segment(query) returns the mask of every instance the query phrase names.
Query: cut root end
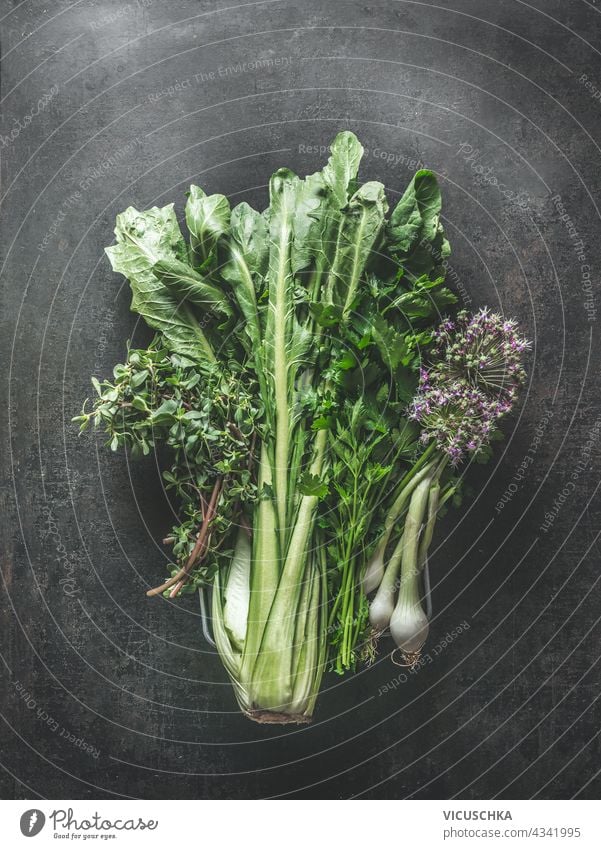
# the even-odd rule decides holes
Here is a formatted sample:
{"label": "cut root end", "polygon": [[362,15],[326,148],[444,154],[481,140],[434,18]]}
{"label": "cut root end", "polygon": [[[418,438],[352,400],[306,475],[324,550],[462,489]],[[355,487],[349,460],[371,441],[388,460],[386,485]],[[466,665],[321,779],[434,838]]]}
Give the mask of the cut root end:
{"label": "cut root end", "polygon": [[302,725],[311,723],[313,717],[300,714],[290,714],[258,710],[252,710],[248,711],[244,711],[244,715],[250,719],[260,724],[291,724]]}
{"label": "cut root end", "polygon": [[[410,652],[397,648],[393,650],[390,656],[391,661],[394,665],[412,670],[416,668],[420,665],[421,657],[421,649]],[[400,652],[400,659],[396,659],[395,655]]]}

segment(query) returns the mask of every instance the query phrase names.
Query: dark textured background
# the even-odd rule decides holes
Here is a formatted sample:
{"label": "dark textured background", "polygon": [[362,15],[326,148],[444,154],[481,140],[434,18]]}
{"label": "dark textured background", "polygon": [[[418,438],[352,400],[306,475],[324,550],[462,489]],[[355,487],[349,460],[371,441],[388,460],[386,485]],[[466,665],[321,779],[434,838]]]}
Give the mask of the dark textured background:
{"label": "dark textured background", "polygon": [[[327,1],[201,2],[11,2],[1,0],[2,185],[2,425],[9,447],[2,455],[1,789],[3,797],[405,797],[595,797],[600,789],[599,627],[599,320],[583,288],[589,269],[598,310],[601,93],[601,6],[584,0]],[[130,337],[145,339],[129,309],[129,295],[103,256],[116,213],[129,204],[143,206],[175,200],[180,215],[188,182],[265,206],[267,177],[283,163],[303,173],[320,168],[325,156],[315,151],[342,128],[353,128],[368,149],[362,176],[384,181],[394,202],[420,160],[441,174],[447,232],[453,246],[451,277],[467,305],[489,304],[519,318],[535,342],[527,396],[492,464],[470,473],[475,498],[441,524],[433,567],[435,616],[430,643],[432,663],[385,694],[381,689],[397,674],[387,657],[351,680],[328,677],[313,726],[294,730],[258,727],[240,716],[218,659],[202,642],[195,600],[174,604],[145,599],[144,588],[162,578],[166,556],[159,540],[172,521],[153,459],[132,466],[103,448],[101,438],[79,438],[70,420],[90,390],[89,375],[107,375]],[[436,645],[464,620],[470,627],[437,655]],[[280,61],[257,71],[234,66],[268,57]],[[546,531],[542,525],[559,497],[557,516]],[[501,511],[494,507],[509,486],[512,493]]]}

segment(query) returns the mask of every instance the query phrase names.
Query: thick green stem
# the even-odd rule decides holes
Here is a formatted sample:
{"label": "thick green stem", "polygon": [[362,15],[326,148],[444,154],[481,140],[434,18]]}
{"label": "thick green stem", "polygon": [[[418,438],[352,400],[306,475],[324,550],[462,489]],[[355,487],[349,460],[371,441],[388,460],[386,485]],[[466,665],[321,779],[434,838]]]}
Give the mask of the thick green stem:
{"label": "thick green stem", "polygon": [[[253,670],[252,699],[255,706],[277,711],[288,711],[292,702],[294,682],[293,668],[295,623],[301,595],[302,578],[308,555],[308,548],[312,535],[317,497],[305,495],[301,499],[278,587],[264,632],[259,654]],[[322,470],[328,431],[322,430],[317,434],[314,456],[310,469],[310,474],[319,475]]]}
{"label": "thick green stem", "polygon": [[402,493],[405,488],[420,472],[427,463],[429,468],[432,462],[440,462],[440,454],[434,442],[430,442],[424,451],[410,469],[404,476],[398,484],[396,488],[399,492],[397,499],[401,497]]}
{"label": "thick green stem", "polygon": [[[286,300],[286,273],[282,269],[278,277],[274,322],[275,335],[274,342],[274,378],[276,422],[275,467],[274,473],[280,543],[284,547],[285,541],[287,518],[288,472],[290,427],[290,418],[288,398],[288,384],[286,342],[287,307]],[[280,251],[280,263],[284,262],[284,251]]]}
{"label": "thick green stem", "polygon": [[418,462],[405,477],[399,486],[400,491],[387,514],[384,527],[384,539],[387,542],[397,519],[402,511],[408,499],[416,488],[424,479],[428,477],[438,462],[438,458],[434,458],[424,465],[426,456],[430,450],[428,448]]}
{"label": "thick green stem", "polygon": [[294,284],[291,260],[291,248],[293,243],[294,223],[298,186],[298,179],[286,169],[281,169],[272,176],[270,183],[270,215],[267,324],[265,341],[266,349],[266,366],[271,376],[275,411],[275,445],[273,459],[273,475],[280,546],[283,552],[286,546],[288,515],[288,472],[291,431],[290,414],[290,393],[292,374],[288,348],[294,311],[292,293]]}
{"label": "thick green stem", "polygon": [[325,550],[318,539],[316,543],[317,550],[316,555],[319,577],[319,592],[317,596],[317,615],[316,625],[318,636],[318,648],[312,691],[306,702],[305,715],[311,716],[314,709],[326,664],[328,650],[327,641],[327,600],[328,596],[327,581],[327,567]]}
{"label": "thick green stem", "polygon": [[253,551],[251,569],[250,598],[247,627],[241,671],[242,682],[249,682],[261,643],[271,607],[278,587],[280,550],[278,541],[276,516],[272,499],[263,493],[264,486],[271,486],[271,467],[266,447],[262,445],[258,484],[259,492],[253,538]]}
{"label": "thick green stem", "polygon": [[291,712],[296,713],[307,713],[307,704],[313,694],[321,679],[319,664],[320,631],[319,626],[319,605],[321,593],[321,575],[319,570],[312,566],[310,567],[311,575],[308,596],[308,603],[305,620],[305,626],[301,637],[302,645],[296,666],[291,706]]}

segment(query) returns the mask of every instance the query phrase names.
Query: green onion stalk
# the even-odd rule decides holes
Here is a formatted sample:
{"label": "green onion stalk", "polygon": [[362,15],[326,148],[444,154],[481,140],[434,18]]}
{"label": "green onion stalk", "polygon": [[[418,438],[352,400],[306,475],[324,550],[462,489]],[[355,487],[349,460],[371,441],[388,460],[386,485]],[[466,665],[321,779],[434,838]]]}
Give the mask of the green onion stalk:
{"label": "green onion stalk", "polygon": [[439,510],[453,494],[455,486],[452,478],[445,481],[445,469],[457,467],[463,459],[486,451],[499,419],[511,411],[525,378],[522,356],[530,344],[517,334],[516,323],[484,309],[473,316],[461,311],[455,321],[445,319],[435,334],[429,365],[421,369],[419,387],[411,406],[410,417],[420,424],[422,431],[420,439],[426,446],[411,470],[400,483],[386,518],[383,532],[366,566],[363,578],[363,590],[366,594],[376,591],[370,605],[370,622],[377,633],[389,629],[406,665],[415,666],[429,631],[428,619],[422,605],[421,578],[427,559]]}

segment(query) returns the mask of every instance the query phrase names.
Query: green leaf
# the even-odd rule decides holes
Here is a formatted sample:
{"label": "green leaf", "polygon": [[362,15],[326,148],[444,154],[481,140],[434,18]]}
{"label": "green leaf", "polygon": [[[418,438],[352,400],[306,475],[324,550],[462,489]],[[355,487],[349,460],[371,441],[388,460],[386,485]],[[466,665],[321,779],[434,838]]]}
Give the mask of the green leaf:
{"label": "green leaf", "polygon": [[357,360],[351,352],[346,352],[334,361],[334,368],[341,371],[346,371],[353,368],[357,365]]}
{"label": "green leaf", "polygon": [[364,148],[353,133],[349,131],[343,131],[336,136],[331,146],[331,155],[322,173],[324,181],[335,196],[338,205],[341,209],[345,207],[351,194],[356,190],[356,182],[359,166],[364,152]]}
{"label": "green leaf", "polygon": [[329,202],[328,192],[321,173],[316,173],[298,182],[294,213],[294,221],[291,256],[291,266],[294,274],[307,268],[323,249],[322,236],[322,229]]}
{"label": "green leaf", "polygon": [[206,195],[202,189],[191,184],[185,211],[186,223],[190,233],[191,253],[191,260],[194,265],[203,265],[214,252],[218,240],[228,229],[230,217],[230,209],[229,202],[225,196],[220,194]]}
{"label": "green leaf", "polygon": [[347,317],[353,307],[358,294],[359,283],[381,235],[388,206],[383,185],[377,182],[370,182],[363,185],[353,196],[344,215],[336,246],[330,277],[338,303],[342,308],[343,318]]}
{"label": "green leaf", "polygon": [[394,376],[396,389],[399,400],[408,403],[413,397],[417,388],[418,381],[416,373],[412,369],[399,367],[396,371]]}
{"label": "green leaf", "polygon": [[274,496],[274,492],[273,487],[270,483],[264,482],[261,489],[259,493],[259,498],[262,500],[269,501],[273,500]]}
{"label": "green leaf", "polygon": [[312,427],[313,431],[331,429],[334,422],[333,418],[330,416],[320,416],[313,420]]}
{"label": "green leaf", "polygon": [[130,384],[132,388],[137,388],[143,384],[149,376],[149,371],[146,369],[144,369],[132,375],[130,380]]}
{"label": "green leaf", "polygon": [[301,495],[314,496],[321,498],[325,497],[329,493],[328,484],[317,476],[305,471],[299,480],[298,489]]}
{"label": "green leaf", "polygon": [[181,355],[173,354],[170,359],[174,366],[179,367],[185,368],[189,368],[195,366],[196,362],[188,357]]}
{"label": "green leaf", "polygon": [[141,315],[149,326],[160,331],[171,350],[197,360],[214,362],[215,358],[212,349],[193,315],[190,307],[185,304],[179,305],[151,269],[161,259],[185,259],[186,247],[171,204],[161,209],[154,207],[142,213],[131,207],[117,216],[115,231],[117,244],[105,249],[114,271],[128,277],[132,292],[131,310]]}
{"label": "green leaf", "polygon": [[176,259],[161,259],[152,268],[154,274],[165,286],[174,299],[180,304],[184,302],[228,316],[232,316],[232,308],[226,296],[217,287],[207,283],[205,279],[187,264]]}
{"label": "green leaf", "polygon": [[148,412],[148,407],[145,400],[140,396],[135,396],[132,400],[132,406],[136,409],[143,412]]}
{"label": "green leaf", "polygon": [[199,373],[194,373],[188,380],[184,381],[182,385],[183,385],[185,389],[189,390],[194,388],[200,381],[201,377]]}
{"label": "green leaf", "polygon": [[388,249],[395,259],[412,278],[441,269],[441,264],[450,252],[440,219],[441,205],[441,194],[435,174],[428,170],[420,170],[415,175],[391,215],[387,230]]}
{"label": "green leaf", "polygon": [[389,249],[394,252],[409,254],[420,238],[424,238],[431,242],[436,234],[442,204],[440,190],[434,173],[428,170],[420,170],[415,175],[391,215],[388,229]]}
{"label": "green leaf", "polygon": [[372,328],[372,336],[380,352],[382,359],[387,366],[393,371],[397,368],[404,358],[408,357],[409,351],[405,334],[400,332],[381,315],[376,315],[373,321]]}
{"label": "green leaf", "polygon": [[152,414],[150,418],[151,425],[165,424],[169,424],[173,422],[175,418],[175,414],[178,409],[178,404],[175,400],[171,399],[163,402]]}
{"label": "green leaf", "polygon": [[402,312],[409,321],[428,319],[438,321],[444,308],[457,302],[457,296],[443,285],[444,277],[438,277],[433,280],[426,275],[422,275],[413,282],[409,281],[410,289],[397,296],[382,310],[383,314],[394,308]]}
{"label": "green leaf", "polygon": [[230,231],[224,246],[226,258],[221,270],[222,276],[231,286],[238,305],[245,319],[245,329],[256,356],[259,352],[261,341],[261,326],[256,296],[264,289],[269,249],[267,234],[267,223],[265,217],[251,208],[247,203],[241,203],[232,210]]}
{"label": "green leaf", "polygon": [[325,328],[333,327],[339,324],[342,318],[342,308],[338,305],[313,302],[308,306],[318,325]]}
{"label": "green leaf", "polygon": [[342,212],[347,206],[351,195],[355,192],[359,165],[363,154],[363,148],[352,132],[342,132],[337,135],[331,146],[331,156],[323,170],[307,177],[298,187],[294,227],[294,239],[292,253],[292,266],[295,273],[304,269],[314,260],[315,268],[311,279],[313,299],[319,295],[324,274],[329,273],[335,255],[339,232],[343,218]]}

